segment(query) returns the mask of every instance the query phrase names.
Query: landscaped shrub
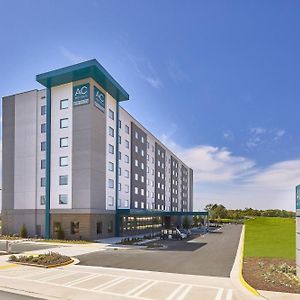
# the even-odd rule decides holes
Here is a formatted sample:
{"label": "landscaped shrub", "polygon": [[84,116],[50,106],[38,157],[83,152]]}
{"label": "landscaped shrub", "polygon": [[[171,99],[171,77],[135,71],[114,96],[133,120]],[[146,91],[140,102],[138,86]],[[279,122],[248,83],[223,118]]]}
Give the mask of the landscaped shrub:
{"label": "landscaped shrub", "polygon": [[27,238],[28,234],[27,229],[25,225],[26,224],[23,224],[20,230],[20,236],[23,238]]}

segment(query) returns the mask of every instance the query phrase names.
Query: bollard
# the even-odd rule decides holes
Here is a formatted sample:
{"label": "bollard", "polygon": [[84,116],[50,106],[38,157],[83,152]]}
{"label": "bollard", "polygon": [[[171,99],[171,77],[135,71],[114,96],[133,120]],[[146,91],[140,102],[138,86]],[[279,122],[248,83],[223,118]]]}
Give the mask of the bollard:
{"label": "bollard", "polygon": [[7,241],[7,245],[6,250],[8,253],[9,254],[13,253],[12,252],[12,243]]}

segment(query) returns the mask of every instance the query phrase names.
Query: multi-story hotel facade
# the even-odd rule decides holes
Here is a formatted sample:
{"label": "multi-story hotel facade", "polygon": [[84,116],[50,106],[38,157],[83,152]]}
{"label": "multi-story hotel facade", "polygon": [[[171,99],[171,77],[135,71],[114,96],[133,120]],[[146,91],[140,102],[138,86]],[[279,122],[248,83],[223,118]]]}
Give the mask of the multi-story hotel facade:
{"label": "multi-story hotel facade", "polygon": [[169,226],[179,215],[192,213],[193,207],[193,171],[160,141],[146,129],[121,106],[120,102],[129,100],[129,95],[95,59],[38,75],[36,80],[43,85],[45,89],[30,91],[14,95],[3,97],[2,107],[3,145],[2,160],[3,164],[2,219],[2,234],[18,233],[22,225],[25,225],[30,235],[42,235],[55,237],[58,226],[62,228],[67,238],[96,239],[109,236],[131,234],[156,230],[165,223]]}

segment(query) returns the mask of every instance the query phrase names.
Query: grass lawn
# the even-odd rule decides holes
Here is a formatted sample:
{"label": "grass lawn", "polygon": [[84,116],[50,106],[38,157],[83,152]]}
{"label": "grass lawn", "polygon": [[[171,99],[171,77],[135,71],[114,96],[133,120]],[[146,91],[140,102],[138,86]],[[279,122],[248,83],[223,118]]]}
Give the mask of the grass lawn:
{"label": "grass lawn", "polygon": [[295,238],[296,234],[296,224],[295,219],[287,218],[265,217],[256,217],[258,218],[247,220],[245,223],[245,239],[244,254],[245,258],[254,257],[281,258],[295,260],[296,244]]}

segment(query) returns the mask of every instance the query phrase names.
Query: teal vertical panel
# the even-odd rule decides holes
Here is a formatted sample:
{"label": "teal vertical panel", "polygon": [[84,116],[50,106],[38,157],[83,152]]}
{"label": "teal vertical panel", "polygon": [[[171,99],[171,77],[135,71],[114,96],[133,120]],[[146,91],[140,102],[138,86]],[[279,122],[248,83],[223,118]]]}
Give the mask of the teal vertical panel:
{"label": "teal vertical panel", "polygon": [[50,195],[51,173],[51,88],[47,88],[46,103],[46,179],[45,196],[46,200],[45,207],[45,238],[48,239],[50,238]]}

